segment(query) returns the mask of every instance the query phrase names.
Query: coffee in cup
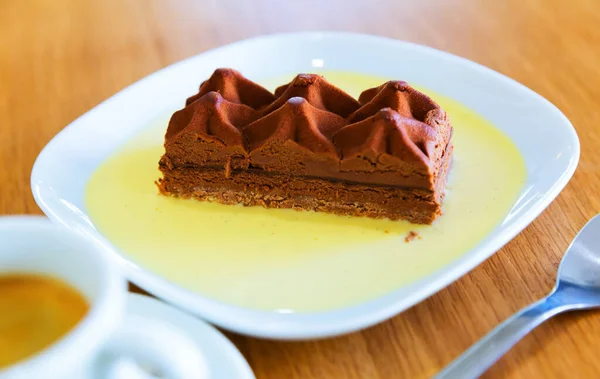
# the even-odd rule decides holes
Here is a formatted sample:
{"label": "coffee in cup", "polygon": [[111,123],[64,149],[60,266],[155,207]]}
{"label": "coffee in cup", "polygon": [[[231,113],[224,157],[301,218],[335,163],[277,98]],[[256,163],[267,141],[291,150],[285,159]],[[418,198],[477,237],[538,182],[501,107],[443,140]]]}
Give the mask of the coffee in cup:
{"label": "coffee in cup", "polygon": [[82,319],[89,309],[89,305],[84,296],[71,286],[59,279],[45,275],[25,273],[12,273],[10,274],[0,274],[0,336],[0,368],[8,366],[39,352],[64,336]]}

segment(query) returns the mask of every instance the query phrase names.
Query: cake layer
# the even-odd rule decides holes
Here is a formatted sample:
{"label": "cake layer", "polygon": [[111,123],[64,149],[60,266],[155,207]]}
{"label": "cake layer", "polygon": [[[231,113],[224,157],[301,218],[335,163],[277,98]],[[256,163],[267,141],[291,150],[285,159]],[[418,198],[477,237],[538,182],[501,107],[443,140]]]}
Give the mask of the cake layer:
{"label": "cake layer", "polygon": [[440,214],[440,202],[436,201],[434,193],[430,191],[392,187],[377,187],[361,184],[352,184],[315,178],[289,176],[284,174],[280,175],[258,174],[246,171],[233,173],[229,179],[225,179],[221,171],[193,168],[179,169],[173,170],[162,180],[159,187],[163,193],[185,198],[193,198],[205,201],[214,201],[225,204],[241,204],[245,206],[262,206],[268,208],[288,208],[313,211],[322,211],[340,215],[363,216],[374,218],[388,218],[394,220],[404,219],[414,223],[429,224]]}
{"label": "cake layer", "polygon": [[[180,167],[172,168],[161,166],[164,177],[157,182],[161,193],[184,198],[192,198],[205,201],[214,201],[225,204],[241,204],[245,206],[263,206],[269,208],[289,208],[302,210],[321,211],[342,215],[363,216],[374,218],[388,218],[392,220],[405,220],[418,224],[431,224],[441,213],[441,206],[446,178],[452,159],[445,158],[440,169],[440,178],[434,191],[421,189],[386,186],[378,186],[312,177],[301,177],[253,169],[245,170],[233,170],[227,173],[221,168],[193,167]],[[452,152],[451,148],[446,156],[451,158]]]}
{"label": "cake layer", "polygon": [[[384,164],[384,162],[376,162],[372,164],[364,158],[355,163],[356,170],[348,169],[347,162],[326,158],[317,159],[313,156],[306,156],[300,168],[294,171],[293,175],[303,177],[318,177],[324,179],[359,184],[383,185],[393,187],[413,188],[433,191],[438,183],[437,177],[446,157],[452,158],[452,144],[447,144],[445,150],[441,153],[440,158],[432,169],[434,173],[433,178],[420,172],[411,170],[408,164],[405,170],[376,170],[377,164]],[[280,157],[277,163],[279,167],[289,169],[275,170],[276,164],[271,165],[270,170],[264,170],[260,165],[256,164],[257,156],[262,160],[268,159],[256,154],[248,157],[238,150],[236,155],[233,150],[228,150],[231,154],[225,159],[217,159],[223,155],[211,151],[213,159],[209,161],[199,156],[193,151],[179,155],[189,158],[185,161],[172,162],[168,155],[164,155],[159,163],[160,167],[204,168],[224,172],[230,172],[234,170],[241,169],[257,172],[263,171],[266,173],[290,175],[289,167],[297,163],[287,158],[295,152],[289,152],[288,156]],[[295,154],[302,154],[301,150]]]}

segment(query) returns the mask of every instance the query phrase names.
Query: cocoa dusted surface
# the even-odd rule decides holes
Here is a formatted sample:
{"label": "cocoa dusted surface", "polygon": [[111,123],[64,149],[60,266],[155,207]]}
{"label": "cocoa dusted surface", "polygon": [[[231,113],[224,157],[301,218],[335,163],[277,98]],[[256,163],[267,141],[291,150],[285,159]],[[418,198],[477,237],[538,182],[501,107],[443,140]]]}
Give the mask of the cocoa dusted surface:
{"label": "cocoa dusted surface", "polygon": [[243,104],[255,109],[258,109],[271,103],[275,100],[275,96],[268,90],[244,77],[238,72],[234,70],[225,68],[221,68],[216,70],[210,78],[201,84],[198,94],[191,97],[186,100],[186,106],[212,91],[220,93],[222,97],[233,103]]}
{"label": "cocoa dusted surface", "polygon": [[165,137],[165,153],[158,164],[164,176],[158,180],[159,189],[165,194],[231,203],[281,208],[296,208],[378,218],[403,219],[416,223],[430,224],[440,213],[448,166],[452,158],[452,127],[446,114],[433,100],[401,81],[391,81],[363,92],[358,101],[320,76],[312,74],[299,74],[291,82],[276,89],[274,94],[231,69],[217,69],[209,79],[201,84],[198,94],[189,98],[186,107],[172,115]]}

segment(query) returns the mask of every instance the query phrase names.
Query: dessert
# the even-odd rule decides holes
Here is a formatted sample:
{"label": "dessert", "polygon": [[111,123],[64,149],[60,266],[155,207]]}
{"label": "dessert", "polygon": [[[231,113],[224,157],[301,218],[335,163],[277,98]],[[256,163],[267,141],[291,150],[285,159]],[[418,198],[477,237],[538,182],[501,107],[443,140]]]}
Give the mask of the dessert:
{"label": "dessert", "polygon": [[300,74],[289,83],[276,89],[274,94],[231,69],[219,69],[201,85],[198,94],[188,99],[185,107],[172,115],[165,137],[165,152],[158,165],[164,177],[157,181],[161,194],[219,202],[227,204],[260,205],[275,208],[290,208],[378,218],[402,219],[421,224],[431,224],[441,213],[441,204],[453,149],[451,138],[453,129],[446,114],[433,100],[401,81],[390,81],[378,87],[365,90],[357,100],[317,75]]}

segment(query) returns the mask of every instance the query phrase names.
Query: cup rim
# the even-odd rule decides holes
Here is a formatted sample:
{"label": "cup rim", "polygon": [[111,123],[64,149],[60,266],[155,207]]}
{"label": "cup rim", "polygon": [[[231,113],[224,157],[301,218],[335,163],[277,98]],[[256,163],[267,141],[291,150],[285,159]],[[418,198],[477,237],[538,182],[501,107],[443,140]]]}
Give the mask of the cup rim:
{"label": "cup rim", "polygon": [[[0,369],[0,378],[27,378],[42,374],[46,376],[50,373],[61,372],[67,368],[76,368],[75,362],[83,364],[93,353],[95,349],[101,345],[118,326],[125,311],[127,288],[127,283],[112,260],[111,255],[106,246],[82,233],[65,228],[51,222],[48,218],[41,216],[18,215],[0,216],[0,231],[7,230],[29,230],[33,235],[38,234],[38,238],[48,238],[48,236],[58,236],[60,241],[68,239],[75,241],[80,245],[86,246],[86,258],[95,269],[99,283],[97,295],[94,299],[90,299],[90,307],[87,313],[72,329],[59,339],[40,351],[26,358],[6,367]],[[58,279],[69,280],[56,275]],[[0,272],[10,272],[10,270]],[[78,290],[77,286],[73,287]]]}

